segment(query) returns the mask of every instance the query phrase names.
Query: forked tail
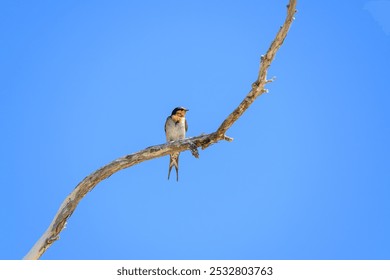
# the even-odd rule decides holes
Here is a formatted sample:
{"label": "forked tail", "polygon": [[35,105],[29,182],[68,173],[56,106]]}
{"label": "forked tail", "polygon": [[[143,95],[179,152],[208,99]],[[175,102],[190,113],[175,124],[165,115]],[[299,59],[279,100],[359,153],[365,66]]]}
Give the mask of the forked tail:
{"label": "forked tail", "polygon": [[170,173],[173,166],[175,167],[176,171],[176,178],[178,182],[179,163],[179,154],[181,153],[174,153],[170,155],[169,169],[168,174],[168,181],[170,177]]}

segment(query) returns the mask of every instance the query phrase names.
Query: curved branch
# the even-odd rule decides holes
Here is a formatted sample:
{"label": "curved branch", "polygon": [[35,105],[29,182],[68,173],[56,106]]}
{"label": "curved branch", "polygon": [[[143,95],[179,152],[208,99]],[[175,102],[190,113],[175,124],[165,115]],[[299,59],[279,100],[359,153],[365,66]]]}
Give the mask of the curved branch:
{"label": "curved branch", "polygon": [[175,152],[181,152],[189,149],[195,157],[198,157],[197,147],[204,149],[221,140],[232,141],[233,139],[225,135],[226,132],[231,126],[245,111],[253,102],[257,97],[266,91],[264,88],[265,84],[271,81],[266,79],[268,69],[277,51],[283,43],[293,20],[294,15],[296,11],[296,0],[290,0],[289,2],[286,20],[280,29],[266,54],[262,56],[258,79],[252,84],[252,89],[238,107],[225,119],[216,132],[208,134],[176,141],[164,144],[152,146],[140,151],[117,159],[97,170],[82,180],[69,195],[65,198],[53,220],[46,231],[27,254],[23,259],[39,259],[42,255],[55,241],[59,239],[59,234],[64,228],[68,219],[72,215],[81,199],[99,183],[119,171],[145,161],[168,155]]}

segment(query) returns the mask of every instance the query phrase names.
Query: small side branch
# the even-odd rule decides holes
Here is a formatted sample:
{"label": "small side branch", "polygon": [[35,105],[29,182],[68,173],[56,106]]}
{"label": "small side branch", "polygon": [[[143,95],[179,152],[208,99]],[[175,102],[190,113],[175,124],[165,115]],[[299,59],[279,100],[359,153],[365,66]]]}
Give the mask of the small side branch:
{"label": "small side branch", "polygon": [[277,51],[283,43],[293,20],[296,9],[296,0],[290,0],[289,2],[286,19],[283,25],[279,30],[274,40],[268,50],[266,54],[262,56],[258,78],[253,84],[250,92],[238,106],[222,123],[215,133],[208,134],[159,145],[152,146],[140,151],[117,159],[99,169],[83,179],[65,199],[48,228],[23,259],[39,259],[42,255],[55,241],[59,239],[59,235],[66,225],[67,221],[73,213],[81,200],[87,193],[94,189],[97,184],[119,171],[145,161],[168,155],[175,152],[181,152],[189,149],[195,157],[199,157],[198,148],[206,149],[211,145],[223,140],[231,142],[234,139],[225,135],[227,131],[233,124],[249,107],[259,95],[266,92],[265,85],[274,79],[267,80],[267,71],[273,60]]}

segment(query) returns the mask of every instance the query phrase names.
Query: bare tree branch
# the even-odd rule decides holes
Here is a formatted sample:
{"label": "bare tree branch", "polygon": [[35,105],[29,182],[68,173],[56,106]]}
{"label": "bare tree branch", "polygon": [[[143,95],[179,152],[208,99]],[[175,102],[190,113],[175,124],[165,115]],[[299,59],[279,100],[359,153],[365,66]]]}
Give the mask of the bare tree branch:
{"label": "bare tree branch", "polygon": [[197,147],[204,149],[222,140],[232,141],[233,139],[225,135],[226,132],[241,115],[243,114],[259,95],[266,92],[265,85],[274,79],[267,80],[267,71],[271,64],[277,51],[283,43],[294,18],[296,11],[296,0],[289,0],[286,19],[283,25],[278,32],[274,40],[265,55],[261,57],[260,68],[258,78],[252,85],[252,89],[235,110],[225,119],[216,132],[208,134],[176,141],[164,144],[152,146],[140,151],[117,159],[99,169],[83,179],[65,199],[51,223],[46,231],[27,254],[23,259],[39,259],[42,255],[55,241],[59,239],[59,234],[64,228],[68,219],[72,215],[81,199],[99,183],[119,171],[145,161],[168,155],[175,152],[181,152],[189,149],[195,157],[198,157]]}

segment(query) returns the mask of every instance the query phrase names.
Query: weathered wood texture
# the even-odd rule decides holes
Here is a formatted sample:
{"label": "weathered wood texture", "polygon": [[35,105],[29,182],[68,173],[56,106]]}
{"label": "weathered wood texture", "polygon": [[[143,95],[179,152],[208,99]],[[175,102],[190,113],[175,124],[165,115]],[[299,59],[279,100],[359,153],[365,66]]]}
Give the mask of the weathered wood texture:
{"label": "weathered wood texture", "polygon": [[271,64],[277,51],[283,43],[296,13],[296,0],[290,0],[287,9],[287,14],[285,22],[281,27],[266,54],[261,57],[260,68],[258,78],[252,85],[252,88],[248,94],[238,106],[221,124],[217,131],[212,133],[164,144],[152,146],[137,152],[117,159],[99,169],[83,179],[65,199],[45,233],[41,237],[23,259],[39,259],[54,242],[59,239],[59,234],[64,228],[68,219],[74,212],[78,204],[86,194],[92,190],[97,184],[119,171],[145,161],[168,155],[174,152],[181,152],[189,149],[195,157],[198,157],[197,147],[204,149],[222,140],[232,141],[232,138],[226,136],[225,133],[233,124],[249,107],[259,95],[266,92],[265,85],[273,80],[267,80],[267,71]]}

